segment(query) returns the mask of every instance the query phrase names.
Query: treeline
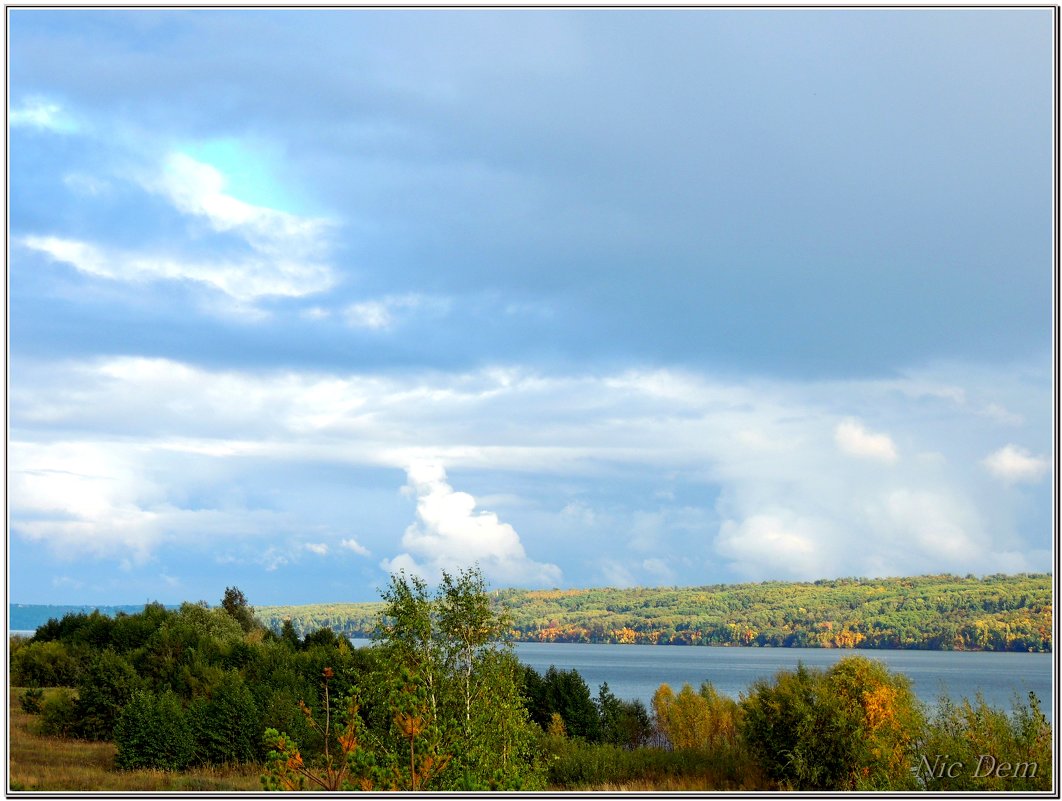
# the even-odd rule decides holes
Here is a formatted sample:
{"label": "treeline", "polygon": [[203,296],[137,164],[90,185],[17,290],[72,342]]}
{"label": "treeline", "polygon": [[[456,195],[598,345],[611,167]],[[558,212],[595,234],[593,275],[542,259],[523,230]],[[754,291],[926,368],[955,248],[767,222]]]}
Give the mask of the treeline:
{"label": "treeline", "polygon": [[469,572],[445,581],[434,599],[420,581],[397,576],[384,594],[386,617],[379,622],[383,633],[374,647],[357,649],[327,627],[299,636],[289,622],[275,632],[261,625],[240,590],[229,588],[219,607],[187,603],[173,611],[152,603],[136,614],[71,613],[42,625],[31,638],[11,638],[10,670],[23,710],[38,717],[38,734],[115,742],[117,769],[183,770],[196,765],[260,764],[266,789],[463,790],[543,788],[545,767],[538,755],[537,730],[523,703],[524,669],[503,642],[504,628],[492,611],[479,573]]}
{"label": "treeline", "polygon": [[[120,614],[133,614],[143,610],[143,604],[135,605],[60,605],[28,604],[9,604],[8,629],[14,631],[33,631],[51,619],[60,619],[67,614],[76,613],[90,614],[93,610],[110,617]],[[169,606],[171,610],[177,606]]]}
{"label": "treeline", "polygon": [[[509,610],[513,637],[519,641],[692,645],[1008,651],[1050,651],[1052,647],[1052,578],[1042,573],[983,577],[945,575],[876,579],[851,578],[801,583],[773,582],[681,588],[655,588],[536,590],[505,589],[490,593],[495,606]],[[369,638],[376,633],[381,603],[263,607],[257,614],[267,626],[277,629],[287,620],[301,633],[327,627],[348,637]]]}
{"label": "treeline", "polygon": [[262,625],[241,592],[229,587],[219,607],[186,603],[173,610],[152,603],[136,614],[72,613],[46,623],[30,639],[12,639],[10,673],[24,711],[34,714],[41,734],[115,741],[117,769],[181,770],[193,765],[257,764],[265,789],[450,791],[572,789],[823,789],[1044,790],[1052,788],[1051,729],[1034,695],[1009,714],[976,702],[945,703],[932,714],[914,697],[907,680],[868,658],[848,657],[826,670],[799,668],[756,683],[739,700],[719,695],[707,680],[699,689],[660,687],[650,706],[617,698],[604,683],[595,696],[577,671],[552,668],[542,674],[519,663],[508,644],[513,621],[487,592],[478,570],[444,577],[434,594],[419,579],[394,575],[383,595],[373,646],[356,649],[328,627],[300,635],[288,620],[275,632]]}

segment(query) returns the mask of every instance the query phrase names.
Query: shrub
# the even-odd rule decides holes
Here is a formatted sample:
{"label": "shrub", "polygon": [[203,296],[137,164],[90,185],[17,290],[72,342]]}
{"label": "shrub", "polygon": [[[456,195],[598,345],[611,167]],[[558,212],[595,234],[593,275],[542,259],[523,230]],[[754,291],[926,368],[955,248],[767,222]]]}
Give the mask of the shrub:
{"label": "shrub", "polygon": [[38,687],[33,687],[24,691],[19,697],[19,704],[22,711],[28,714],[40,714],[43,698],[43,690]]}
{"label": "shrub", "polygon": [[115,765],[118,769],[127,770],[143,768],[167,770],[182,770],[192,762],[195,745],[192,731],[180,701],[171,690],[159,695],[148,691],[137,691],[121,712],[114,727],[114,736],[116,748]]}
{"label": "shrub", "polygon": [[904,789],[913,787],[914,750],[924,725],[923,714],[906,678],[891,675],[882,664],[860,657],[845,658],[826,671],[813,671],[800,664],[796,672],[781,671],[772,683],[762,680],[753,684],[748,695],[742,699],[740,732],[769,777],[793,788],[803,790]]}
{"label": "shrub", "polygon": [[81,673],[81,663],[75,654],[63,643],[56,641],[45,641],[41,642],[31,642],[21,647],[11,655],[11,681],[17,686],[36,686],[49,687],[62,686],[71,687],[76,686]]}
{"label": "shrub", "polygon": [[78,710],[76,698],[73,692],[66,688],[58,688],[42,700],[40,718],[38,729],[40,733],[49,736],[70,736],[75,730],[78,719]]}
{"label": "shrub", "polygon": [[919,759],[915,766],[921,786],[930,791],[1039,791],[1052,789],[1052,732],[1035,694],[1029,693],[1028,704],[1016,699],[1012,713],[988,705],[980,695],[973,704],[967,698],[957,705],[942,697],[930,721]]}

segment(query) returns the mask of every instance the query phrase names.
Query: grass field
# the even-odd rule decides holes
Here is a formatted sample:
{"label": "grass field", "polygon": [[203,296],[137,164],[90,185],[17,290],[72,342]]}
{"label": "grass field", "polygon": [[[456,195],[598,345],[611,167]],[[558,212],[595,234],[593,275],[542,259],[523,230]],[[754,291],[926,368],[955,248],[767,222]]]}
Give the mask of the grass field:
{"label": "grass field", "polygon": [[150,770],[118,771],[114,768],[115,746],[110,742],[95,742],[42,736],[34,732],[36,717],[23,712],[18,702],[22,690],[12,688],[9,699],[9,771],[10,791],[224,791],[261,790],[260,778],[261,769],[256,766],[233,768],[202,768],[176,773]]}

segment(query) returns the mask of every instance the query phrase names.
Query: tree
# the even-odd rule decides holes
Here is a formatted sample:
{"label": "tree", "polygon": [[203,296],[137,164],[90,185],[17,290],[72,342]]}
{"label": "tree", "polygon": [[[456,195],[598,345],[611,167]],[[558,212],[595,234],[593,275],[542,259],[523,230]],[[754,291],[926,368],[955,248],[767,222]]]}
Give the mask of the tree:
{"label": "tree", "polygon": [[255,608],[249,604],[243,592],[235,587],[226,587],[221,605],[225,612],[236,621],[244,632],[249,632],[259,625],[255,618]]}
{"label": "tree", "polygon": [[401,573],[392,576],[390,587],[381,594],[386,604],[380,620],[378,644],[391,662],[405,669],[424,693],[424,741],[438,738],[439,752],[452,755],[444,771],[440,767],[429,783],[436,789],[513,789],[532,786],[539,776],[532,751],[533,736],[529,718],[520,696],[520,665],[511,654],[511,645],[502,638],[508,629],[507,614],[492,609],[484,578],[477,567],[452,575],[444,571],[436,595],[431,598],[424,580]]}
{"label": "tree", "polygon": [[12,682],[17,686],[63,686],[72,687],[76,685],[82,670],[79,660],[62,641],[39,641],[24,645],[10,655]]}
{"label": "tree", "polygon": [[596,704],[599,712],[601,739],[605,742],[631,749],[643,746],[650,740],[653,731],[651,719],[645,706],[640,700],[629,701],[618,698],[610,691],[607,682],[600,685]]}
{"label": "tree", "polygon": [[[342,712],[335,715],[334,724],[329,683],[334,674],[331,668],[325,668],[322,672],[323,723],[315,715],[311,708],[301,701],[300,708],[311,731],[320,737],[322,745],[319,758],[308,763],[303,757],[296,741],[272,728],[265,730],[264,742],[269,749],[266,761],[266,773],[261,777],[264,789],[288,791],[303,790],[308,781],[312,787],[330,791],[355,789],[366,790],[376,789],[373,774],[375,766],[365,761],[363,752],[358,749],[364,733],[364,726],[359,715],[359,704],[356,694],[348,695],[342,704]],[[347,778],[361,773],[361,780],[352,785]]]}
{"label": "tree", "polygon": [[472,700],[479,690],[475,685],[474,676],[477,666],[498,641],[508,626],[507,616],[495,613],[491,608],[482,574],[477,571],[463,571],[455,578],[444,572],[437,604],[439,632],[447,646],[446,650],[447,668],[460,676],[465,715],[465,734],[470,734]]}
{"label": "tree", "polygon": [[187,716],[177,696],[171,690],[160,694],[142,690],[136,692],[120,712],[114,728],[114,738],[116,747],[115,766],[124,770],[139,769],[182,770],[192,762],[195,749],[195,742]]}
{"label": "tree", "polygon": [[143,688],[143,683],[130,663],[112,650],[108,649],[98,653],[78,683],[78,698],[76,704],[78,719],[75,732],[86,739],[103,740],[112,739],[114,727],[122,707],[128,703],[136,691]]}
{"label": "tree", "polygon": [[709,745],[711,738],[711,722],[708,701],[702,696],[695,692],[690,684],[686,683],[677,696],[667,693],[660,693],[658,707],[659,724],[674,748],[680,750],[704,749]]}
{"label": "tree", "polygon": [[210,688],[209,695],[196,698],[189,707],[189,717],[195,737],[198,761],[214,764],[234,764],[254,762],[258,755],[258,740],[256,733],[260,730],[261,714],[250,691],[241,675],[235,671],[226,671],[218,682]]}
{"label": "tree", "polygon": [[570,736],[582,738],[589,742],[598,742],[601,737],[601,726],[599,709],[595,704],[588,686],[576,669],[559,670],[554,666],[550,666],[542,680],[545,707],[549,713],[558,712],[564,721],[567,732]]}
{"label": "tree", "polygon": [[391,576],[391,585],[380,594],[386,606],[380,617],[376,642],[381,649],[422,677],[427,689],[429,704],[434,714],[438,707],[438,683],[446,660],[442,653],[435,609],[425,581],[417,576],[408,576],[403,572]]}
{"label": "tree", "polygon": [[[352,682],[355,704],[347,716],[351,748],[347,752],[344,779],[324,779],[324,785],[345,784],[357,789],[446,790],[533,789],[542,785],[542,772],[536,756],[534,730],[520,695],[521,668],[504,639],[505,617],[492,609],[481,573],[476,568],[452,576],[444,572],[438,591],[432,597],[424,580],[401,573],[392,576],[390,584],[381,594],[385,603],[373,649],[379,656],[364,661],[368,670]],[[265,780],[267,787],[294,788],[309,780],[313,762],[288,735],[269,730],[271,774]],[[316,756],[318,768],[336,751],[329,745]]]}

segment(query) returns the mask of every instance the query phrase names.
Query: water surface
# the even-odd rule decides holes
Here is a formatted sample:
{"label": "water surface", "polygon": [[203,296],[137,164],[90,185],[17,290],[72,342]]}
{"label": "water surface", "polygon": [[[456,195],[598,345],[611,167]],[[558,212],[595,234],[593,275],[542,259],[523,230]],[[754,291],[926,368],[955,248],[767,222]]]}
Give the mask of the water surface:
{"label": "water surface", "polygon": [[991,705],[1010,708],[1015,692],[1024,700],[1030,690],[1036,693],[1049,717],[1052,697],[1052,655],[1040,653],[814,649],[800,648],[747,648],[551,643],[517,643],[514,650],[522,662],[543,673],[551,664],[564,669],[576,668],[595,693],[599,684],[607,681],[615,696],[648,702],[661,683],[668,683],[676,692],[687,682],[697,688],[703,680],[710,680],[718,691],[736,698],[758,679],[773,677],[780,669],[794,670],[799,662],[812,667],[826,668],[845,656],[858,655],[883,662],[891,671],[907,675],[918,698],[931,705],[943,694],[956,701],[964,697],[973,698],[980,691]]}

